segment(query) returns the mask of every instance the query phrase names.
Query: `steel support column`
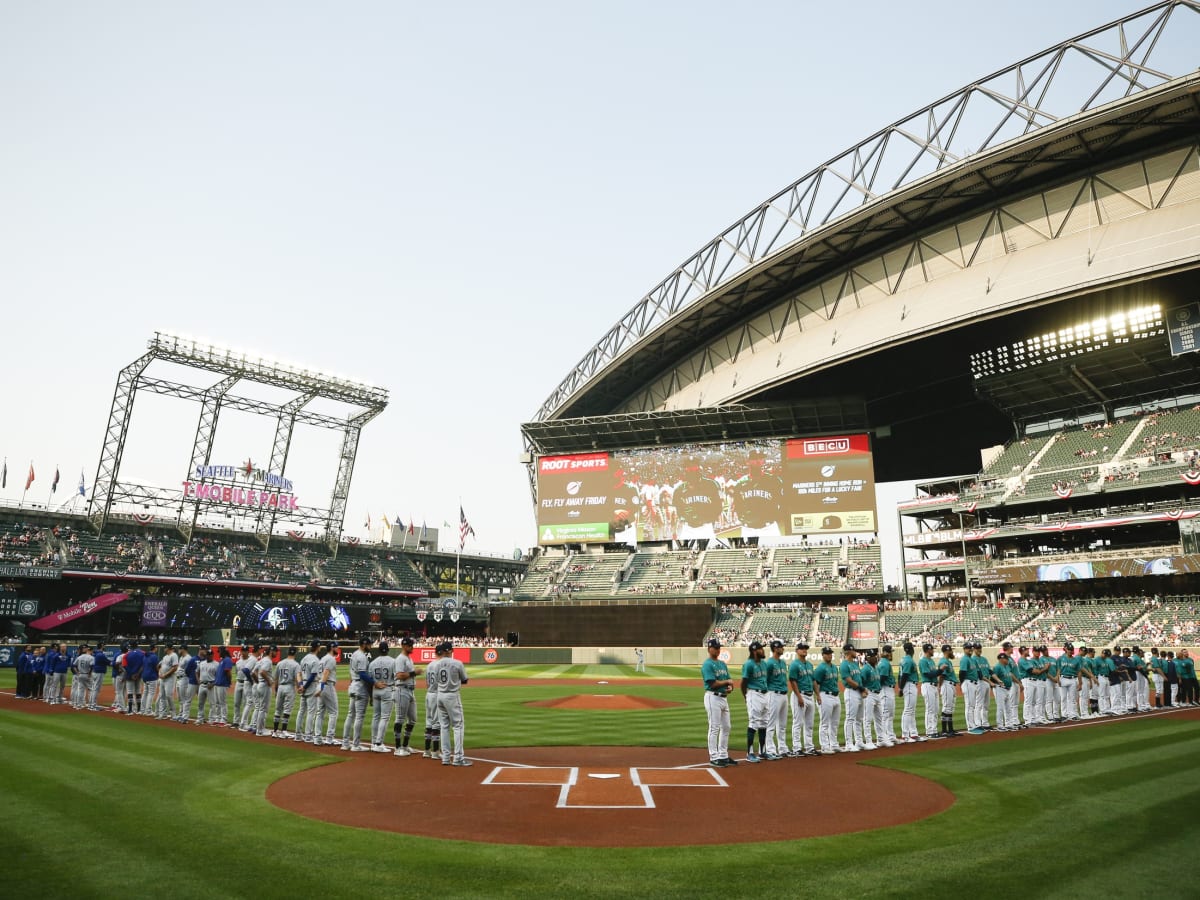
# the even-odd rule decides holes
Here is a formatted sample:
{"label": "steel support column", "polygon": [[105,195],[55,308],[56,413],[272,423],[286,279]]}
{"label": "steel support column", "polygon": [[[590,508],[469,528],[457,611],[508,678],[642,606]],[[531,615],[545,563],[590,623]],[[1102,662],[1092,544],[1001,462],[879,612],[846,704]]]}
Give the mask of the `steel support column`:
{"label": "steel support column", "polygon": [[139,377],[155,356],[154,352],[145,354],[119,372],[101,456],[94,481],[92,495],[88,508],[88,518],[97,532],[102,531],[112,505],[116,479],[124,449]]}

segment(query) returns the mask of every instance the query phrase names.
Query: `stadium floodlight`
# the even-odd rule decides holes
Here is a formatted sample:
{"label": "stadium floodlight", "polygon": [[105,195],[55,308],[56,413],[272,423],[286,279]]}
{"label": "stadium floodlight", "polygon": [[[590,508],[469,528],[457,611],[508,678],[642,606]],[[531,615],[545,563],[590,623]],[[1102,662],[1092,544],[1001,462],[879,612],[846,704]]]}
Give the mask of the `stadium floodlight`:
{"label": "stadium floodlight", "polygon": [[[326,542],[335,551],[341,534],[361,428],[388,406],[388,390],[364,382],[274,360],[260,354],[221,347],[199,339],[159,331],[148,341],[148,352],[120,371],[88,511],[89,520],[99,533],[104,527],[115,504],[133,504],[173,519],[184,538],[190,540],[203,506],[232,502],[255,523],[255,534],[266,548],[278,519],[323,528]],[[118,480],[136,393],[140,390],[200,403],[201,410],[183,488],[155,489]],[[329,508],[299,506],[284,476],[295,425],[299,423],[340,431],[344,434]],[[266,468],[255,470],[248,462],[244,473],[229,466],[212,466],[211,455],[221,409],[230,408],[276,419],[275,436]],[[157,360],[221,376],[220,380],[205,388],[146,375],[147,368]],[[290,398],[277,403],[235,395],[231,391],[242,382],[273,386],[291,394]],[[350,407],[344,416],[313,412],[304,408],[318,397]]]}

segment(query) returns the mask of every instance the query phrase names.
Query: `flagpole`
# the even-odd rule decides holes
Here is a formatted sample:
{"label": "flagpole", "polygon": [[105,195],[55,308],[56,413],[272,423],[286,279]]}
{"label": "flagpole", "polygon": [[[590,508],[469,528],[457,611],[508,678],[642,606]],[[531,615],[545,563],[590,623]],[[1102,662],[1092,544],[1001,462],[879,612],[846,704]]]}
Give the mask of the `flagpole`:
{"label": "flagpole", "polygon": [[460,494],[459,502],[460,512],[460,521],[459,525],[460,531],[460,536],[459,545],[456,554],[456,582],[455,599],[457,604],[460,593],[461,554],[465,540],[462,531],[463,508]]}

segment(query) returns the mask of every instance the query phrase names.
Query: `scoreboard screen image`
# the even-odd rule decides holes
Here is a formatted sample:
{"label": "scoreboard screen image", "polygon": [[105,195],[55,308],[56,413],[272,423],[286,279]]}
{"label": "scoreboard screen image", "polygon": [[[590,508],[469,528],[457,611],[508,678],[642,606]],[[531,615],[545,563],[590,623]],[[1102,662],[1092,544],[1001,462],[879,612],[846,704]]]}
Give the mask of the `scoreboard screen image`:
{"label": "scoreboard screen image", "polygon": [[537,462],[538,507],[537,515],[539,544],[670,541],[698,538],[873,533],[877,528],[873,459],[867,434],[680,445],[631,450],[540,457]]}

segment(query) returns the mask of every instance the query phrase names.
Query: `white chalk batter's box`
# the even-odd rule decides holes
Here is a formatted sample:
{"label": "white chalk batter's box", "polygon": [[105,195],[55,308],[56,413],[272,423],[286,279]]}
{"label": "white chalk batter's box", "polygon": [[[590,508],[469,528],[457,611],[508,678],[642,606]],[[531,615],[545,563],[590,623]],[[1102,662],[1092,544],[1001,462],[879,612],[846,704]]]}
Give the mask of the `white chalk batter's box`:
{"label": "white chalk batter's box", "polygon": [[562,809],[656,809],[654,790],[666,788],[725,788],[729,786],[717,771],[706,766],[674,768],[634,767],[629,768],[560,766],[545,767],[497,765],[483,781],[483,785],[513,787],[555,787],[559,789],[556,807]]}

